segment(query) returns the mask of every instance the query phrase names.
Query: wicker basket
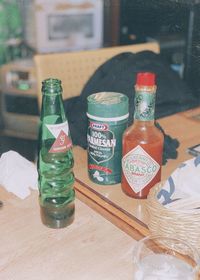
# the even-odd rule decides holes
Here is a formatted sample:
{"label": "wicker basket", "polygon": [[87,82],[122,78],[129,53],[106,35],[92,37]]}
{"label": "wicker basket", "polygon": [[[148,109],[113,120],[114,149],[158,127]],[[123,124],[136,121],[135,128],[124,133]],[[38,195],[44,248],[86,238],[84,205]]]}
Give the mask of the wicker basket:
{"label": "wicker basket", "polygon": [[149,216],[148,223],[147,223],[151,234],[163,236],[167,236],[181,239],[182,240],[188,242],[193,246],[200,252],[200,212],[192,213],[186,213],[169,209],[165,207],[158,201],[157,196],[162,187],[163,183],[159,183],[152,188],[148,196],[147,201],[147,209]]}

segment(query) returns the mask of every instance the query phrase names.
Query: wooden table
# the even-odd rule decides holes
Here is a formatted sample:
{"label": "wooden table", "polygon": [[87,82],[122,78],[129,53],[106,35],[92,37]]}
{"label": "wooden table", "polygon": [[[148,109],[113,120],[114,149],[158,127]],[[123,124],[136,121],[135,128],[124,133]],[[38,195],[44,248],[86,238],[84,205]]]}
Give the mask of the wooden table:
{"label": "wooden table", "polygon": [[[87,177],[87,153],[77,146],[74,150],[75,157],[76,195],[76,215],[74,223],[65,229],[55,230],[47,228],[41,224],[39,212],[38,195],[36,190],[26,200],[20,200],[0,187],[0,199],[4,202],[4,206],[0,210],[0,220],[1,224],[0,237],[1,244],[0,249],[0,280],[35,280],[40,279],[44,280],[69,279],[77,280],[81,279],[90,280],[132,279],[132,249],[137,239],[149,234],[146,222],[148,218],[145,209],[145,200],[136,200],[128,197],[121,190],[120,184],[112,186],[102,186],[92,183]],[[186,147],[200,143],[200,122],[196,116],[200,113],[199,109],[164,118],[159,121],[166,132],[180,141],[179,154],[177,160],[169,160],[162,173],[163,180],[176,168],[179,163],[191,157],[186,151]]]}
{"label": "wooden table", "polygon": [[[76,162],[75,168],[76,182],[76,191],[79,198],[92,207],[124,231],[131,235],[134,239],[138,239],[149,234],[149,231],[146,224],[148,217],[145,205],[147,200],[138,200],[128,197],[122,192],[120,184],[109,186],[104,186],[95,184],[89,180],[87,173],[87,152],[77,146],[74,151]],[[165,180],[177,167],[180,163],[192,157],[187,151],[187,147],[200,143],[200,108],[191,110],[160,119],[159,122],[167,134],[174,138],[178,139],[180,143],[178,150],[178,158],[174,160],[172,159],[168,160],[167,164],[162,169],[162,180]]]}
{"label": "wooden table", "polygon": [[66,228],[57,230],[48,228],[42,225],[40,219],[38,200],[38,195],[35,190],[27,199],[23,200],[17,198],[13,195],[9,194],[0,188],[0,197],[4,202],[4,206],[0,210],[0,220],[1,224],[0,231],[0,280],[64,280],[68,279],[79,280],[101,280],[132,279],[132,251],[135,241],[129,236],[82,202],[76,199],[76,214],[74,223]]}

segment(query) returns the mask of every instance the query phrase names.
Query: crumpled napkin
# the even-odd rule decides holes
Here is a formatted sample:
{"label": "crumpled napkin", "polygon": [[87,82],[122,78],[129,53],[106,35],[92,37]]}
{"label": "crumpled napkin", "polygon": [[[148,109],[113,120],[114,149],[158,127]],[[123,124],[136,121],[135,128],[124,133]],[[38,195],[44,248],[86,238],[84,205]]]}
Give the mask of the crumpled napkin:
{"label": "crumpled napkin", "polygon": [[12,150],[2,154],[0,158],[0,186],[4,187],[8,192],[11,192],[21,199],[23,199],[30,195],[31,191],[31,189],[33,190],[37,190],[38,188],[38,184],[37,179],[38,177],[37,170],[36,166],[18,153]]}
{"label": "crumpled napkin", "polygon": [[187,212],[195,211],[196,212],[200,211],[200,156],[196,156],[198,157],[193,158],[182,163],[177,168],[166,181],[163,185],[157,196],[158,200],[166,207],[175,210]]}

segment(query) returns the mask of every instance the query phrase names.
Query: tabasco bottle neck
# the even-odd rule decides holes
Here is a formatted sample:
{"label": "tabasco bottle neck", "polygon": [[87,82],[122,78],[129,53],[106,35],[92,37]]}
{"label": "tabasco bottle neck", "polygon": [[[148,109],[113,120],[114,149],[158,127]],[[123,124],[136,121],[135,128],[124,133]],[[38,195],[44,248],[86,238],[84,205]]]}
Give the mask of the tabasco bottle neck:
{"label": "tabasco bottle neck", "polygon": [[156,86],[140,86],[136,85],[135,88],[135,105],[134,120],[136,121],[143,122],[147,122],[154,123],[155,104],[155,100]]}
{"label": "tabasco bottle neck", "polygon": [[147,121],[141,121],[137,119],[134,119],[134,127],[136,128],[138,127],[143,130],[143,129],[145,130],[153,126],[155,126],[155,120]]}

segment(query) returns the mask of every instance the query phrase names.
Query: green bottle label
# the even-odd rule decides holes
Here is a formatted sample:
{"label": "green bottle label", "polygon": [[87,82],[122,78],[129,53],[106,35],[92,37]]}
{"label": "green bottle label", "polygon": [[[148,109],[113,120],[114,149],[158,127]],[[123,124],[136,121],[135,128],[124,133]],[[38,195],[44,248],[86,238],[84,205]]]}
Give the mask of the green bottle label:
{"label": "green bottle label", "polygon": [[72,147],[72,143],[71,140],[68,135],[69,135],[69,130],[68,123],[66,120],[66,122],[58,124],[45,124],[45,125],[47,128],[47,133],[50,132],[51,136],[51,138],[55,138],[55,140],[49,150],[49,153],[60,153],[65,152],[71,148]]}
{"label": "green bottle label", "polygon": [[153,93],[139,91],[135,93],[135,110],[134,119],[140,120],[143,121],[149,121],[154,120],[155,106],[155,94]]}

